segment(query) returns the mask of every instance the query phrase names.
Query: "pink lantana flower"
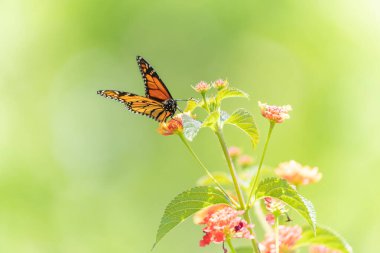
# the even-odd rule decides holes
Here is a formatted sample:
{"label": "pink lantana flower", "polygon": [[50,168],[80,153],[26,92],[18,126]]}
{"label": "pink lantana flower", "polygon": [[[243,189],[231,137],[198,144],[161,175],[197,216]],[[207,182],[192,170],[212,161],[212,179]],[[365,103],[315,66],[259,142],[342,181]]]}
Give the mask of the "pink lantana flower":
{"label": "pink lantana flower", "polygon": [[161,122],[159,125],[158,132],[162,135],[166,136],[175,134],[182,133],[183,129],[182,118],[182,114],[179,114],[175,116],[167,122]]}
{"label": "pink lantana flower", "polygon": [[[279,226],[279,237],[280,249],[280,253],[285,253],[292,252],[293,249],[296,243],[301,237],[302,230],[301,227],[297,226]],[[261,253],[275,253],[276,251],[275,240],[275,236],[273,233],[266,235],[265,240],[259,244],[259,246]]]}
{"label": "pink lantana flower", "polygon": [[274,225],[275,223],[275,218],[274,214],[270,213],[266,215],[266,220],[269,225]]}
{"label": "pink lantana flower", "polygon": [[228,82],[227,80],[219,79],[215,81],[212,84],[212,86],[218,90],[220,90],[228,86]]}
{"label": "pink lantana flower", "polygon": [[280,200],[273,198],[269,197],[265,197],[264,199],[265,205],[267,210],[277,216],[284,214],[289,211],[286,208],[285,204]]}
{"label": "pink lantana flower", "polygon": [[253,164],[253,159],[252,157],[247,155],[244,155],[240,157],[238,161],[238,164],[242,167],[244,168],[249,166]]}
{"label": "pink lantana flower", "polygon": [[264,201],[266,208],[270,213],[266,215],[266,220],[268,224],[273,225],[274,225],[276,217],[280,217],[279,216],[287,213],[288,211],[284,203],[281,201],[280,200],[269,197],[265,197],[264,200]]}
{"label": "pink lantana flower", "polygon": [[309,248],[309,253],[341,253],[341,251],[335,250],[333,250],[322,245],[314,245]]}
{"label": "pink lantana flower", "polygon": [[203,247],[208,245],[212,242],[217,243],[223,243],[226,239],[237,238],[241,238],[252,239],[254,238],[247,229],[253,226],[246,223],[247,222],[240,217],[245,211],[238,211],[231,207],[225,204],[218,204],[206,208],[202,210],[195,214],[194,219],[194,223],[202,225],[207,225],[202,229],[205,234],[200,242],[200,246]]}
{"label": "pink lantana flower", "polygon": [[211,88],[209,84],[204,81],[201,81],[195,85],[196,86],[192,88],[197,92],[202,94],[203,92],[203,94]]}
{"label": "pink lantana flower", "polygon": [[306,185],[318,182],[322,178],[322,174],[318,172],[318,167],[316,167],[304,166],[297,162],[293,160],[290,160],[292,161],[282,163],[278,165],[277,169],[275,169],[275,173],[280,177],[288,181],[288,182],[297,186],[302,185]]}
{"label": "pink lantana flower", "polygon": [[239,157],[241,153],[241,149],[237,147],[233,146],[232,145],[229,149],[228,147],[228,153],[230,157],[234,159],[238,157],[238,155]]}
{"label": "pink lantana flower", "polygon": [[259,100],[258,104],[260,108],[262,116],[263,116],[271,121],[275,123],[281,123],[285,120],[290,118],[289,113],[292,109],[291,105],[277,106],[273,105],[269,105],[265,103],[261,103]]}

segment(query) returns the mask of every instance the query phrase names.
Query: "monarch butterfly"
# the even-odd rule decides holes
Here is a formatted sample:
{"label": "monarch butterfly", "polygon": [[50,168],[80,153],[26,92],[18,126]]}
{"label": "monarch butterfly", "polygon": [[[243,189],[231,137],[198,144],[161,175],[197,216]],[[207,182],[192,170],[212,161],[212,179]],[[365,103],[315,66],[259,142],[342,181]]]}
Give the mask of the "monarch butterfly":
{"label": "monarch butterfly", "polygon": [[177,105],[177,101],[173,99],[169,91],[152,66],[145,60],[138,55],[136,59],[143,78],[145,86],[145,96],[146,97],[127,92],[114,90],[101,90],[97,91],[97,94],[116,100],[126,105],[127,109],[133,112],[147,116],[159,122],[164,122],[169,117],[173,116],[178,108]]}

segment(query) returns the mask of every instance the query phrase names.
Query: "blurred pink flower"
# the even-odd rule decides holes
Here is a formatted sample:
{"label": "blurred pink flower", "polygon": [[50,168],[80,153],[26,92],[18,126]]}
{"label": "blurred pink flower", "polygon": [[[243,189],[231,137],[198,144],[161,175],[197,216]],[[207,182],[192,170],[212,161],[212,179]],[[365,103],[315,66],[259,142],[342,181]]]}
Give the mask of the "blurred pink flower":
{"label": "blurred pink flower", "polygon": [[247,155],[244,155],[240,157],[238,161],[238,164],[243,167],[245,167],[249,166],[253,164],[253,159],[252,157]]}
{"label": "blurred pink flower", "polygon": [[[280,249],[280,253],[286,253],[291,252],[296,243],[301,237],[302,230],[301,227],[297,226],[279,226],[279,235]],[[276,252],[275,241],[275,236],[273,233],[266,235],[265,240],[259,244],[260,249],[261,253],[274,253]]]}
{"label": "blurred pink flower", "polygon": [[233,146],[232,146],[228,149],[228,153],[231,158],[238,158],[236,157],[240,156],[241,152],[240,148]]}
{"label": "blurred pink flower", "polygon": [[220,90],[228,86],[228,81],[226,80],[219,79],[215,81],[212,84],[213,87],[219,90]]}
{"label": "blurred pink flower", "polygon": [[270,213],[266,215],[266,220],[269,225],[274,225],[275,221],[275,216],[271,213]]}
{"label": "blurred pink flower", "polygon": [[199,93],[204,93],[210,89],[211,88],[209,84],[204,81],[201,81],[194,86],[196,87],[193,87],[194,90]]}
{"label": "blurred pink flower", "polygon": [[208,245],[212,242],[217,243],[223,243],[226,239],[235,238],[243,238],[250,239],[255,238],[249,232],[248,228],[252,227],[252,225],[248,225],[246,221],[242,219],[239,215],[243,215],[244,211],[238,211],[231,207],[227,205],[223,204],[218,204],[206,208],[202,210],[195,214],[194,219],[195,224],[203,224],[207,226],[202,229],[205,234],[200,242],[200,246],[203,247]]}
{"label": "blurred pink flower", "polygon": [[280,106],[270,105],[269,105],[265,103],[261,103],[259,100],[258,104],[260,108],[262,116],[263,116],[273,122],[277,123],[281,123],[285,120],[290,118],[289,114],[288,114],[292,109],[293,108],[289,105]]}
{"label": "blurred pink flower", "polygon": [[306,185],[320,181],[322,174],[318,172],[318,167],[303,166],[299,163],[293,160],[290,160],[292,161],[282,163],[278,165],[277,169],[275,169],[275,173],[280,177],[287,180],[288,182],[297,186],[302,185]]}
{"label": "blurred pink flower", "polygon": [[309,253],[341,253],[341,251],[333,250],[322,245],[314,245],[309,248]]}

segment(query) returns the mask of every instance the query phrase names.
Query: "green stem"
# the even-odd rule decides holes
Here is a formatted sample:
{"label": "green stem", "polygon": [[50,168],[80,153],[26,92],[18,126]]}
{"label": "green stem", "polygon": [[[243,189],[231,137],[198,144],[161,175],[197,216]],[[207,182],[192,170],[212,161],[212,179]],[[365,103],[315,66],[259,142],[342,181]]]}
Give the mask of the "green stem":
{"label": "green stem", "polygon": [[245,200],[244,202],[242,191],[239,185],[237,177],[237,174],[231,159],[228,153],[228,149],[226,143],[225,143],[223,135],[220,129],[216,129],[218,130],[215,132],[222,147],[223,152],[228,165],[235,189],[239,201],[240,207],[243,211],[245,208]]}
{"label": "green stem", "polygon": [[268,146],[269,141],[271,136],[272,131],[275,125],[275,122],[271,121],[270,120],[270,125],[267,138],[265,143],[264,148],[260,161],[258,169],[256,175],[254,179],[254,182],[251,188],[251,190],[248,199],[248,203],[247,208],[251,207],[250,206],[250,202],[253,194],[254,193],[258,183],[261,171],[261,170],[265,156]]}
{"label": "green stem", "polygon": [[226,241],[231,251],[231,253],[236,253],[235,249],[234,248],[230,239],[226,239]]}
{"label": "green stem", "polygon": [[[238,182],[237,178],[237,174],[232,161],[231,157],[229,156],[227,146],[223,136],[222,130],[221,130],[220,126],[218,126],[215,132],[217,136],[223,151],[226,160],[228,165],[231,176],[232,177],[236,193],[239,201],[240,207],[240,209],[245,210],[245,200],[244,202],[242,191]],[[253,248],[253,252],[255,253],[259,253],[260,252],[258,246],[258,245],[255,239],[252,239],[251,242]],[[248,224],[252,224],[252,222],[248,211],[244,211],[244,217]],[[249,232],[253,235],[253,231],[252,228],[249,228]]]}
{"label": "green stem", "polygon": [[179,133],[178,136],[179,136],[181,140],[190,152],[195,159],[205,171],[206,173],[223,193],[233,202],[233,204],[237,206],[238,205],[234,199],[233,201],[233,198],[228,195],[228,194],[220,184],[213,176],[209,170],[206,167],[195,153],[191,147],[182,133]]}
{"label": "green stem", "polygon": [[206,106],[206,110],[208,111],[209,114],[211,112],[209,106],[207,102],[207,98],[206,97],[205,92],[203,92],[201,93],[204,103],[204,105]]}
{"label": "green stem", "polygon": [[276,253],[277,253],[281,252],[279,250],[279,217],[277,216],[275,216],[275,239]]}

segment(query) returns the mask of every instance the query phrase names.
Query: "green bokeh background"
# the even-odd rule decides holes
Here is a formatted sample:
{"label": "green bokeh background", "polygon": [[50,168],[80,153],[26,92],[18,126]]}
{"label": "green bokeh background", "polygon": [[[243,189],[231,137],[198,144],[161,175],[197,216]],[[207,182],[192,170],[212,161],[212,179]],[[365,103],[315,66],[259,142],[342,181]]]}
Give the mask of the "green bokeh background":
{"label": "green bokeh background", "polygon": [[[280,162],[294,159],[302,163],[319,166],[324,178],[319,184],[301,190],[316,206],[319,222],[337,230],[350,242],[356,252],[379,252],[379,183],[380,145],[378,130],[380,126],[380,2],[376,0],[290,1],[172,1],[168,0],[152,1],[23,1],[1,0],[0,7],[0,251],[25,253],[54,252],[149,252],[165,205],[179,192],[193,186],[203,172],[176,137],[162,137],[156,133],[157,123],[149,119],[129,113],[119,104],[96,95],[97,89],[118,89],[144,94],[143,82],[135,62],[136,55],[142,55],[153,65],[176,98],[187,98],[196,95],[190,86],[201,80],[211,81],[221,77],[250,94],[250,100],[236,99],[228,101],[225,108],[229,112],[238,107],[245,107],[255,114],[262,134],[266,134],[268,123],[258,115],[257,100],[278,104],[292,104],[291,120],[275,128],[266,163],[275,167]],[[221,252],[219,245],[200,249],[197,243],[202,235],[200,228],[188,221],[173,231],[160,243],[154,252]],[[216,139],[209,130],[203,130],[193,143],[193,147],[211,170],[227,170]],[[226,129],[227,144],[242,146],[245,152],[256,157],[261,153],[263,142],[254,152],[244,134],[231,127]]]}

